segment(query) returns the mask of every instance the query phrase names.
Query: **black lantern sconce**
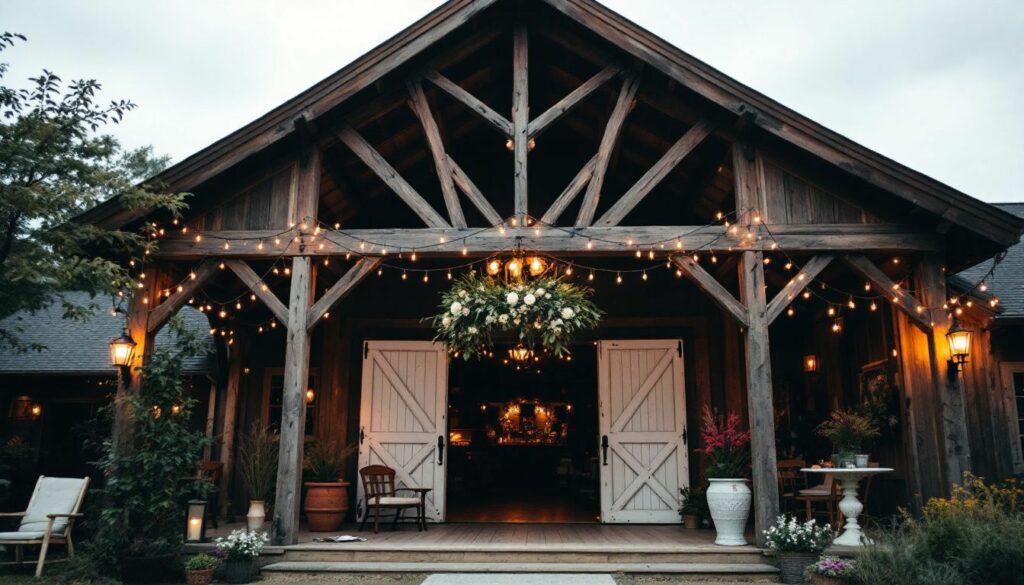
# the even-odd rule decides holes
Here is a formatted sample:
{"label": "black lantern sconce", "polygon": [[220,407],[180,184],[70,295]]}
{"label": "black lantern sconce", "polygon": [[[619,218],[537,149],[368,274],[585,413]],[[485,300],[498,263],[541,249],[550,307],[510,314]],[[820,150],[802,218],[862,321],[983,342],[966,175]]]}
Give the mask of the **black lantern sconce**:
{"label": "black lantern sconce", "polygon": [[187,503],[186,514],[185,537],[184,539],[186,543],[201,543],[206,541],[206,520],[207,502],[204,500],[191,500]]}

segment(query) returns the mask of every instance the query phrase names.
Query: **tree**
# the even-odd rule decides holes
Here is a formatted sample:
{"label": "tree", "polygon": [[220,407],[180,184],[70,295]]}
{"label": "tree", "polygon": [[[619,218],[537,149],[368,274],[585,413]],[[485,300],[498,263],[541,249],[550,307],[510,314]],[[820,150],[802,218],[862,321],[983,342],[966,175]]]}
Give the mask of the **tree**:
{"label": "tree", "polygon": [[[60,301],[66,318],[87,318],[99,305],[78,306],[61,297],[62,291],[75,290],[115,295],[134,285],[125,261],[152,253],[155,245],[144,226],[130,229],[110,229],[73,222],[78,214],[114,196],[120,196],[128,208],[158,210],[177,218],[185,208],[185,194],[163,192],[157,184],[145,182],[168,164],[168,157],[155,157],[151,147],[126,151],[112,135],[101,132],[137,107],[125,99],[102,104],[97,96],[102,86],[95,80],[76,80],[66,84],[57,74],[46,70],[30,80],[27,89],[6,86],[7,63],[0,63],[0,319],[22,310],[33,312]],[[31,349],[19,340],[17,328],[0,328],[0,346]],[[9,49],[25,36],[9,32],[0,34],[0,51]]]}

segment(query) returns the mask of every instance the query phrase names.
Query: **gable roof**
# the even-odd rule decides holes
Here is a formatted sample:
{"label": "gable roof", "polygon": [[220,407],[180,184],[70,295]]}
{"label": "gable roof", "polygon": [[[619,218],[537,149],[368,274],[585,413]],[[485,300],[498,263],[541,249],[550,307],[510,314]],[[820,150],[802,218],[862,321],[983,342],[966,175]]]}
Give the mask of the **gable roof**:
{"label": "gable roof", "polygon": [[[987,281],[989,293],[999,298],[999,305],[1003,310],[995,316],[999,318],[1024,318],[1024,235],[1018,243],[1008,248],[1005,256],[995,269]],[[960,272],[954,276],[974,284],[986,275],[992,266],[991,261],[987,261]],[[1024,219],[1024,203],[996,203],[995,206]]]}
{"label": "gable roof", "polygon": [[[0,348],[0,374],[73,375],[116,375],[116,369],[110,364],[109,341],[121,335],[124,322],[123,316],[114,316],[108,311],[98,311],[87,321],[64,319],[61,302],[55,302],[33,314],[23,311],[0,320],[0,328],[19,331],[18,338],[25,343],[45,346],[45,350],[20,352],[7,347]],[[211,353],[187,358],[184,364],[185,374],[202,374],[215,372],[215,358]],[[205,333],[209,327],[207,317],[191,307],[183,307],[179,313],[187,329]],[[98,300],[83,292],[67,292],[62,294],[69,302],[85,307]],[[155,344],[159,347],[173,343],[172,332],[165,328],[157,334]]]}
{"label": "gable roof", "polygon": [[[830,130],[733,79],[593,0],[532,0],[550,6],[611,43],[736,116],[752,113],[755,126],[923,209],[952,224],[959,225],[1000,246],[1016,244],[1024,226],[1019,217],[974,198],[888,158]],[[410,60],[493,5],[512,0],[451,0],[345,67],[246,126],[165,170],[155,178],[177,191],[186,191],[295,132],[295,118],[314,120]],[[146,214],[142,211],[131,213],[115,198],[81,215],[79,221],[120,226]]]}

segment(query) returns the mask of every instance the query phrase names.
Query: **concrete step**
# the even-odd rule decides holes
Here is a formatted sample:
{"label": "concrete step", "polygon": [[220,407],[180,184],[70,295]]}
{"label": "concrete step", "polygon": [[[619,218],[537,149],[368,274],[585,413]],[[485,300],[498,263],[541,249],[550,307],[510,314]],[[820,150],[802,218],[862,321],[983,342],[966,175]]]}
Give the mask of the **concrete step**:
{"label": "concrete step", "polygon": [[738,551],[726,549],[712,550],[597,550],[591,549],[521,550],[513,549],[501,550],[489,549],[429,548],[401,549],[388,548],[376,549],[372,548],[358,549],[302,546],[287,548],[278,560],[289,562],[343,562],[417,563],[425,561],[445,563],[494,563],[496,558],[500,558],[502,563],[511,563],[632,564],[655,563],[659,564],[686,563],[721,564],[764,564],[766,560],[762,553],[756,549]]}
{"label": "concrete step", "polygon": [[339,562],[335,561],[311,562],[281,561],[262,566],[262,571],[272,572],[309,574],[332,573],[579,573],[666,574],[700,576],[722,576],[749,577],[758,576],[771,577],[779,573],[777,568],[765,562],[757,563],[702,563],[696,562],[674,563],[595,563],[539,562],[535,563],[511,562],[502,559],[501,562],[394,562]]}

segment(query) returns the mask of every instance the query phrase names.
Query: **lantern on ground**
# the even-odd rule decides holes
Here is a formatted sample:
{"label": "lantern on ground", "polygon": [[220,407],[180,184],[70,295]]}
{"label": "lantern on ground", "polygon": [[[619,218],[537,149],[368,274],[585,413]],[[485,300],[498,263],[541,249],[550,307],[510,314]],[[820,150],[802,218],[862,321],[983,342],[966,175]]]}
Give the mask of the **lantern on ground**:
{"label": "lantern on ground", "polygon": [[972,331],[962,327],[958,319],[954,317],[952,325],[946,333],[946,337],[949,345],[950,353],[950,358],[954,365],[954,367],[958,372],[968,360],[970,352],[972,335]]}
{"label": "lantern on ground", "polygon": [[205,542],[206,520],[207,501],[203,500],[190,500],[187,504],[187,508],[185,534],[185,543],[198,543]]}
{"label": "lantern on ground", "polygon": [[126,328],[120,336],[110,341],[111,361],[112,365],[120,367],[130,367],[134,349],[136,344],[131,337]]}

